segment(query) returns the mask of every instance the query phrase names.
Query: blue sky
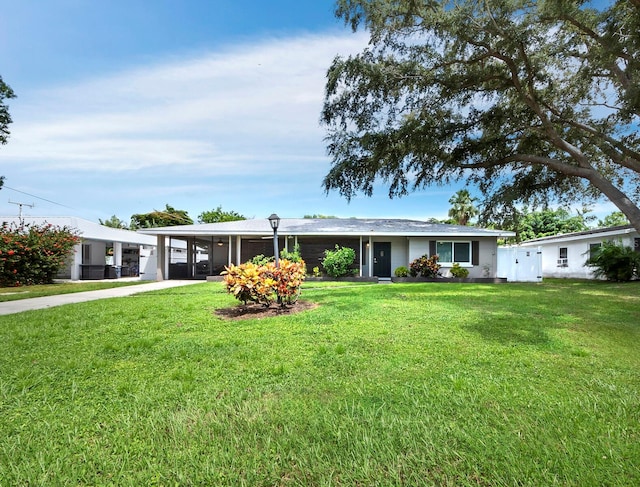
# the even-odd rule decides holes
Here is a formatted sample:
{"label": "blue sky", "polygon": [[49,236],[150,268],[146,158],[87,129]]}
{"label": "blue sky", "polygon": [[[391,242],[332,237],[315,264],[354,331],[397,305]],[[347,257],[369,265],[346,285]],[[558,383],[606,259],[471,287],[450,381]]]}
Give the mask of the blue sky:
{"label": "blue sky", "polygon": [[[371,198],[360,196],[349,202],[335,193],[324,194],[321,182],[330,167],[324,140],[325,133],[319,122],[326,72],[334,56],[359,52],[367,43],[365,34],[354,34],[333,16],[333,0],[209,0],[111,0],[107,3],[84,0],[23,0],[5,3],[0,21],[0,74],[19,96],[9,103],[13,121],[9,143],[0,148],[0,175],[7,177],[0,195],[0,215],[17,215],[18,207],[8,202],[36,203],[34,208],[23,207],[23,214],[38,216],[73,215],[96,221],[115,215],[128,222],[130,215],[171,206],[188,211],[194,222],[200,213],[220,206],[254,219],[277,213],[282,217],[298,217],[315,213],[345,217],[446,218],[450,198],[460,187],[435,187],[398,199],[389,199],[383,186]],[[613,209],[606,205],[594,211],[608,213]]]}

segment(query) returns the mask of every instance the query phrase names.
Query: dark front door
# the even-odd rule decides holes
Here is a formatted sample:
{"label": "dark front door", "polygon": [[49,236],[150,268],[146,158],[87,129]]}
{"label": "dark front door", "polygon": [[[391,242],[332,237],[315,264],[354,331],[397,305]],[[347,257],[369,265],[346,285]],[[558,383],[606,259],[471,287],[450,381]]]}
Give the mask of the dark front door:
{"label": "dark front door", "polygon": [[373,262],[373,275],[379,277],[391,277],[391,242],[374,242],[373,247],[374,247]]}

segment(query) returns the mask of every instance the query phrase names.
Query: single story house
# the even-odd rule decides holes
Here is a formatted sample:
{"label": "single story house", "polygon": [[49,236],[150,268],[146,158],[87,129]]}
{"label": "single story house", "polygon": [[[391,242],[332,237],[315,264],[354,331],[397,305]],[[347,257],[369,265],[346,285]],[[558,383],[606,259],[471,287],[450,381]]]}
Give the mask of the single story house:
{"label": "single story house", "polygon": [[[326,249],[334,250],[336,245],[353,248],[356,253],[357,276],[390,278],[398,266],[408,266],[411,261],[425,254],[431,255],[438,254],[444,276],[455,262],[469,270],[469,277],[497,277],[497,239],[512,236],[514,232],[400,219],[350,219],[281,219],[277,228],[278,248],[292,251],[298,244],[309,273],[316,266],[320,267]],[[244,263],[257,255],[274,256],[274,233],[268,218],[206,224],[200,224],[143,229],[139,231],[157,237],[158,258],[157,280],[200,278],[219,274],[227,265]],[[175,247],[177,241],[186,246],[188,258],[178,261],[167,250]]]}
{"label": "single story house", "polygon": [[81,242],[75,246],[74,251],[67,264],[60,272],[57,277],[63,279],[77,280],[115,278],[122,277],[138,277],[145,280],[156,280],[156,274],[155,247],[157,238],[132,231],[113,228],[75,217],[0,217],[0,222],[6,222],[13,225],[28,224],[42,225],[49,224],[58,227],[66,227],[76,231],[81,238]]}
{"label": "single story house", "polygon": [[585,231],[539,238],[520,243],[520,248],[540,248],[542,255],[542,276],[549,278],[573,278],[594,279],[593,273],[591,268],[584,265],[590,254],[593,250],[600,247],[603,242],[612,242],[635,248],[640,253],[640,234],[630,225],[613,227],[593,229]]}

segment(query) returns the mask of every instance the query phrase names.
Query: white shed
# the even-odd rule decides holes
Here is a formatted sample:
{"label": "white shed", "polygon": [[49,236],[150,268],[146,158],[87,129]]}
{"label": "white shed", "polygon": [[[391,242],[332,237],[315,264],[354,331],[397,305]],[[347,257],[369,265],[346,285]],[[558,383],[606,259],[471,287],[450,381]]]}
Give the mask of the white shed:
{"label": "white shed", "polygon": [[540,238],[520,243],[520,247],[524,249],[540,249],[542,253],[542,276],[550,278],[573,278],[594,279],[592,269],[584,265],[592,250],[601,246],[603,242],[612,242],[635,248],[635,250],[640,252],[640,235],[631,225],[614,227],[593,229],[586,231]]}

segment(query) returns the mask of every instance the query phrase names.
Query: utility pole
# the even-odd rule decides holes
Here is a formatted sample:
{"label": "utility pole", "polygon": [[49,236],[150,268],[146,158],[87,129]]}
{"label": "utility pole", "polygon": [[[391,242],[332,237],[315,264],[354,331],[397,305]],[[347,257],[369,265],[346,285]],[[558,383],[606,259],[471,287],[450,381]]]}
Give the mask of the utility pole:
{"label": "utility pole", "polygon": [[19,216],[20,228],[22,229],[24,226],[23,218],[22,216],[22,212],[23,206],[26,206],[30,208],[34,208],[35,204],[34,203],[30,204],[23,203],[17,202],[12,202],[10,199],[9,202],[11,204],[16,204],[19,208]]}

